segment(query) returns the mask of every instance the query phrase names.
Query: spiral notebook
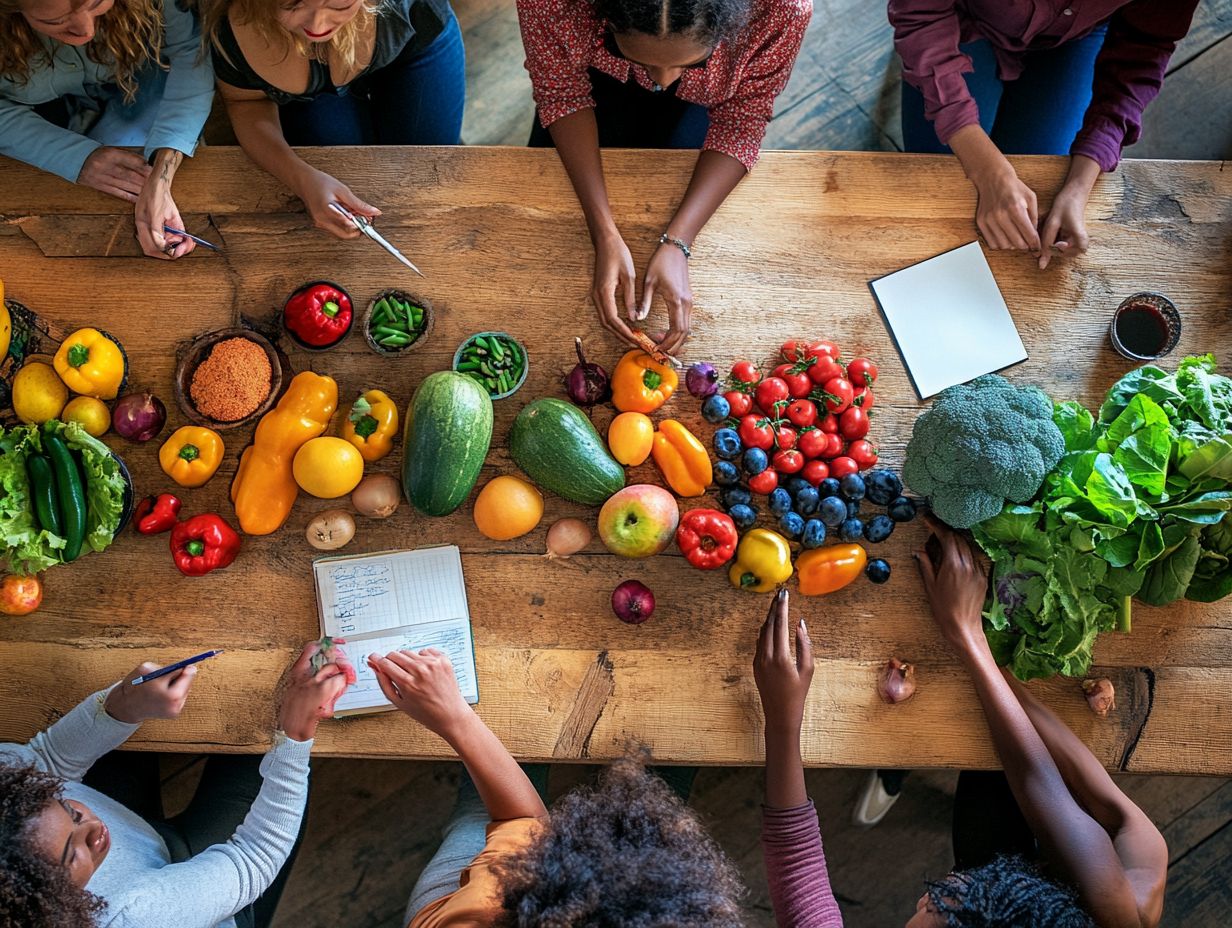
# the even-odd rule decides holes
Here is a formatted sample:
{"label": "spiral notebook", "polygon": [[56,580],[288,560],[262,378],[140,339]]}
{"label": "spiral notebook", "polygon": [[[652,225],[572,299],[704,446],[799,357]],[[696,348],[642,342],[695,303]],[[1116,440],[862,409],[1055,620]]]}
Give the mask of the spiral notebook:
{"label": "spiral notebook", "polygon": [[346,638],[345,648],[355,667],[358,679],[336,703],[336,717],[392,709],[366,661],[367,654],[403,649],[437,648],[449,656],[462,694],[470,705],[479,702],[473,638],[459,547],[452,545],[411,550],[319,558],[313,564],[322,636]]}

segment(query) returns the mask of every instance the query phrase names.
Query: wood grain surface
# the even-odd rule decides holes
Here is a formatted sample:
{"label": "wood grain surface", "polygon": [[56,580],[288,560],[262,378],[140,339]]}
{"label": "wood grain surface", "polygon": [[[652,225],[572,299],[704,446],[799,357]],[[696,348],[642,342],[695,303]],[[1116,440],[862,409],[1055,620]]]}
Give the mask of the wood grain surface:
{"label": "wood grain surface", "polygon": [[[526,343],[531,375],[519,395],[497,404],[494,446],[480,480],[516,471],[505,448],[510,421],[526,400],[559,391],[576,333],[609,369],[623,350],[599,327],[587,300],[592,256],[580,210],[553,151],[476,148],[404,150],[378,148],[309,150],[306,157],[385,210],[377,227],[425,271],[420,281],[366,240],[340,243],[315,230],[294,197],[233,149],[207,148],[181,170],[175,192],[189,230],[224,245],[221,257],[199,252],[178,264],[134,257],[128,206],[8,162],[0,170],[0,273],[9,296],[67,326],[100,324],[125,342],[134,386],[169,398],[176,345],[204,332],[244,321],[276,336],[277,311],[288,292],[306,280],[327,277],[345,284],[360,305],[385,286],[402,286],[433,301],[438,316],[429,342],[403,360],[376,358],[356,332],[334,352],[308,355],[285,343],[293,366],[336,377],[343,405],[362,388],[383,387],[403,406],[426,373],[447,367],[457,344],[476,329],[504,328]],[[596,543],[563,563],[542,559],[546,526],[565,514],[594,519],[586,508],[549,496],[542,526],[524,538],[496,543],[478,536],[466,505],[449,517],[428,520],[405,506],[385,523],[361,520],[353,552],[448,542],[461,545],[475,630],[483,717],[519,758],[604,759],[640,740],[664,761],[722,764],[759,762],[761,711],[751,675],[752,646],[770,599],[730,589],[723,575],[693,571],[674,551],[641,563],[617,559]],[[183,579],[172,566],[165,537],[125,533],[108,551],[45,573],[46,603],[37,614],[0,623],[0,740],[23,740],[143,659],[168,661],[214,646],[229,652],[204,666],[182,719],[145,725],[129,745],[156,750],[260,751],[268,744],[273,718],[271,695],[283,666],[318,629],[304,528],[313,514],[334,504],[301,496],[286,527],[274,536],[250,538],[234,567],[199,579]],[[881,365],[873,438],[896,466],[920,407],[867,288],[868,280],[973,239],[973,193],[956,162],[940,157],[866,153],[770,152],[698,239],[691,267],[697,309],[685,360],[768,359],[786,336],[827,337]],[[1130,365],[1112,351],[1106,334],[1112,308],[1130,292],[1157,289],[1181,308],[1185,331],[1175,356],[1212,349],[1232,366],[1232,173],[1216,162],[1131,162],[1100,181],[1089,207],[1092,252],[1039,273],[1030,257],[990,252],[988,258],[1032,357],[1010,376],[1093,406]],[[805,759],[811,765],[988,767],[997,764],[970,686],[930,621],[909,554],[924,538],[913,522],[882,546],[896,573],[883,588],[862,581],[824,599],[795,599],[812,632],[819,664],[805,721]],[[1104,722],[1089,714],[1076,681],[1059,679],[1035,685],[1111,769],[1232,774],[1232,606],[1183,604],[1163,610],[1137,606],[1132,635],[1103,635],[1095,648],[1096,669],[1117,681],[1118,709]],[[641,269],[685,187],[694,156],[687,152],[609,152],[604,154],[613,210]],[[358,756],[441,756],[447,747],[403,715],[383,714],[324,723],[316,744],[319,753]],[[227,461],[209,486],[182,493],[187,511],[232,513],[226,491],[250,428],[226,433]],[[658,609],[647,625],[625,627],[610,614],[609,591],[626,577],[639,577],[657,593]],[[916,662],[921,686],[914,701],[892,709],[878,703],[876,671],[891,654]],[[111,435],[143,494],[174,489],[156,463],[157,443],[130,446]],[[1046,202],[1066,171],[1063,158],[1017,158],[1015,166]],[[683,393],[664,410],[709,436],[693,401]],[[633,471],[630,482],[658,479],[648,465]],[[396,474],[397,454],[372,469]],[[184,418],[173,408],[166,434]],[[612,412],[595,411],[602,431]]]}

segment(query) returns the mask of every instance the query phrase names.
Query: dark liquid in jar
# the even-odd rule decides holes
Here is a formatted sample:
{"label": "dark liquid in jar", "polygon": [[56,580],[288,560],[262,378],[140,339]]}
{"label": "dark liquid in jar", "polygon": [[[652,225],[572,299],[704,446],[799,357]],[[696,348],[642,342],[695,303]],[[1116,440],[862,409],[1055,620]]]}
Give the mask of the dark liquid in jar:
{"label": "dark liquid in jar", "polygon": [[1142,357],[1151,357],[1161,354],[1167,345],[1169,337],[1169,328],[1166,319],[1155,307],[1148,304],[1132,304],[1118,314],[1115,323],[1115,329],[1119,342],[1129,351]]}

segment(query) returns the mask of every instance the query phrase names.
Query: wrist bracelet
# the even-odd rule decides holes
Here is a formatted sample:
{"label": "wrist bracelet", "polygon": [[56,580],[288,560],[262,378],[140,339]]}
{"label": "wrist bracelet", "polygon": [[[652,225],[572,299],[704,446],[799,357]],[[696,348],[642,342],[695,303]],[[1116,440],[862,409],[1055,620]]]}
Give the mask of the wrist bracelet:
{"label": "wrist bracelet", "polygon": [[688,245],[681,239],[672,237],[665,231],[659,239],[659,244],[672,244],[681,250],[687,259],[691,258],[691,251]]}

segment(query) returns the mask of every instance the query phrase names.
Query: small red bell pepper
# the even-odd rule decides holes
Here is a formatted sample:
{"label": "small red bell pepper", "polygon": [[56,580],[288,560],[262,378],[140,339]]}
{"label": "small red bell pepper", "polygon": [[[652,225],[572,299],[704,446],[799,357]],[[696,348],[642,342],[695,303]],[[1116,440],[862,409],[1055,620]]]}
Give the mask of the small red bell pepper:
{"label": "small red bell pepper", "polygon": [[284,322],[288,330],[301,341],[310,347],[321,348],[330,346],[341,340],[348,332],[352,322],[353,313],[350,297],[340,288],[327,282],[317,282],[303,287],[293,293],[284,306]]}
{"label": "small red bell pepper", "polygon": [[134,511],[133,520],[134,527],[137,532],[144,535],[158,534],[172,529],[177,522],[182,502],[175,496],[164,492],[156,497],[151,495],[141,500]]}
{"label": "small red bell pepper", "polygon": [[713,509],[693,509],[682,515],[676,534],[676,541],[686,559],[693,567],[704,570],[716,569],[727,563],[735,553],[738,541],[738,533],[734,522],[728,515]]}
{"label": "small red bell pepper", "polygon": [[176,567],[186,576],[201,576],[214,570],[228,567],[235,559],[241,547],[241,537],[217,514],[200,514],[176,525],[171,533],[170,546]]}

